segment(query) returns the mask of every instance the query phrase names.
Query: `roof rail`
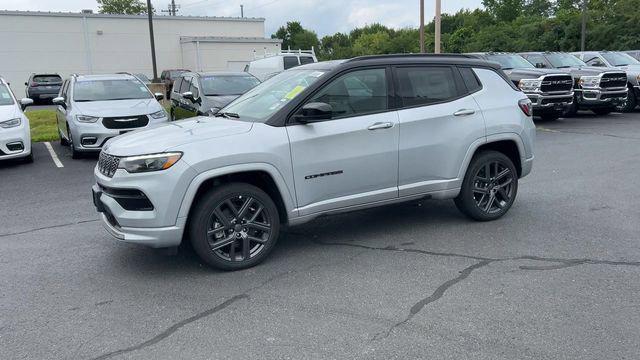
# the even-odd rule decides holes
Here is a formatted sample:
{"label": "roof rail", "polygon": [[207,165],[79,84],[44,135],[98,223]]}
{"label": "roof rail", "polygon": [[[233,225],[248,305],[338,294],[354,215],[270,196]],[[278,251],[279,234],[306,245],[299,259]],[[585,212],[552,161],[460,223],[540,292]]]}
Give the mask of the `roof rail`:
{"label": "roof rail", "polygon": [[411,53],[409,54],[392,54],[372,55],[368,55],[355,57],[347,60],[346,62],[350,62],[362,60],[377,59],[381,59],[399,57],[431,58],[444,57],[451,57],[473,59],[477,59],[473,56],[464,54],[448,54],[418,53]]}
{"label": "roof rail", "polygon": [[303,54],[316,56],[315,49],[315,47],[313,47],[309,50],[303,50],[301,49],[293,50],[289,47],[288,49],[284,50],[280,50],[279,52],[275,53],[268,53],[266,50],[266,46],[264,49],[264,54],[262,55],[257,55],[257,52],[254,48],[253,53],[254,60],[277,56],[287,54],[299,55]]}

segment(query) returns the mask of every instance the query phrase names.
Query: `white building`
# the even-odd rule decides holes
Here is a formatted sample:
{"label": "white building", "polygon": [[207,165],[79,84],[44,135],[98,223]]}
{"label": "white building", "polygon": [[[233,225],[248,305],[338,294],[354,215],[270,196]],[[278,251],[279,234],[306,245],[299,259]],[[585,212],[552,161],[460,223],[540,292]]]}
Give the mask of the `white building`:
{"label": "white building", "polygon": [[[133,73],[145,73],[150,79],[153,75],[147,15],[115,15],[84,13],[56,13],[42,12],[0,11],[0,73],[10,84],[19,97],[24,91],[24,83],[31,73],[58,73],[64,77],[74,73],[84,74],[126,71]],[[154,16],[154,29],[158,76],[163,69],[185,68],[197,71],[242,70],[247,63],[254,58],[254,52],[278,53],[282,41],[265,38],[264,18],[232,18],[228,17]]]}

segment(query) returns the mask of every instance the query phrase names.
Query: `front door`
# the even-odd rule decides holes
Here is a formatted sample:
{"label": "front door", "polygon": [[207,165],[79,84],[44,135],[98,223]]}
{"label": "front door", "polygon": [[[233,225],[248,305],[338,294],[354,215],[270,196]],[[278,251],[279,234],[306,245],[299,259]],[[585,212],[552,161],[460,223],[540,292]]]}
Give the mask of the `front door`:
{"label": "front door", "polygon": [[287,129],[290,140],[298,206],[301,216],[329,210],[338,209],[397,198],[398,164],[398,141],[399,129],[397,112],[389,109],[388,82],[388,70],[384,68],[353,70],[336,78],[316,92],[307,103],[316,102],[326,103],[332,106],[333,112],[332,118],[324,121],[305,124],[290,124]]}

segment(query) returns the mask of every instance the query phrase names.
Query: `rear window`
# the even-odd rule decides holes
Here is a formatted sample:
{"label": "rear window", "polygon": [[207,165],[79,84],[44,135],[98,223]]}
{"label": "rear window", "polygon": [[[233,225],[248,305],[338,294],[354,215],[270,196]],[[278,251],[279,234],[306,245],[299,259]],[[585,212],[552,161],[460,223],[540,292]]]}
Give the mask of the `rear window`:
{"label": "rear window", "polygon": [[284,69],[286,70],[295,67],[299,65],[298,60],[299,59],[295,56],[285,56],[284,59]]}
{"label": "rear window", "polygon": [[15,104],[14,103],[14,102],[10,92],[6,85],[2,84],[0,84],[0,106],[9,105]]}
{"label": "rear window", "polygon": [[452,67],[437,67],[405,67],[397,69],[399,84],[399,90],[403,106],[414,106],[425,105],[447,101],[458,97],[459,93],[456,87],[456,82]]}
{"label": "rear window", "polygon": [[259,80],[251,76],[241,76],[220,75],[216,76],[206,76],[201,78],[202,92],[206,96],[241,95],[259,84]]}
{"label": "rear window", "polygon": [[187,71],[181,70],[177,70],[173,71],[169,71],[169,76],[171,79],[175,79],[181,75],[182,74],[186,72]]}
{"label": "rear window", "polygon": [[300,64],[302,65],[312,63],[314,63],[314,61],[313,57],[307,56],[300,56]]}
{"label": "rear window", "polygon": [[37,83],[58,83],[58,84],[62,83],[62,78],[58,75],[36,75],[33,77],[33,81]]}

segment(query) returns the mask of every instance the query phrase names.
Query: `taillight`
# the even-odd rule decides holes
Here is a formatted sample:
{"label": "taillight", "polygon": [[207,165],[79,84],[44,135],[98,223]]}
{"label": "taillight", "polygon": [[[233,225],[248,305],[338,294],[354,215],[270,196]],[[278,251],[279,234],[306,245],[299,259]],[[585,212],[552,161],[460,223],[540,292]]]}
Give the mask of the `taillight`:
{"label": "taillight", "polygon": [[532,104],[530,100],[528,99],[521,99],[520,101],[519,99],[518,105],[525,115],[531,117],[532,115]]}
{"label": "taillight", "polygon": [[38,87],[39,84],[35,82],[31,82],[30,86],[33,87]]}

